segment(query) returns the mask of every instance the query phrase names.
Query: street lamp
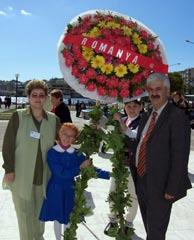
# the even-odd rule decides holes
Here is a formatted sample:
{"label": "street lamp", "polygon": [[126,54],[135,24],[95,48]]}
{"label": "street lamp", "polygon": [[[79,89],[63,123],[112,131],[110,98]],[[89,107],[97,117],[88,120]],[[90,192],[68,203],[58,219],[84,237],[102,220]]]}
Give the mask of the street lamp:
{"label": "street lamp", "polygon": [[16,74],[15,75],[16,80],[15,85],[15,92],[16,106],[16,110],[17,108],[17,103],[18,89],[18,82],[19,74],[18,73]]}
{"label": "street lamp", "polygon": [[194,44],[194,42],[189,40],[185,40],[185,42],[192,44]]}

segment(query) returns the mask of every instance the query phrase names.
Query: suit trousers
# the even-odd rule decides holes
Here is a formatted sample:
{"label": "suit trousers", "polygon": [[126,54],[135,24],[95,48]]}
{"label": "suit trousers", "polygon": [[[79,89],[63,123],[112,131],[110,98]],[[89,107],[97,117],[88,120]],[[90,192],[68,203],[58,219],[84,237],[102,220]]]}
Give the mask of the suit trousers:
{"label": "suit trousers", "polygon": [[[125,217],[126,222],[131,223],[132,223],[137,213],[138,206],[137,195],[136,197],[134,182],[131,174],[129,171],[128,184],[128,193],[130,194],[132,202],[131,203],[131,207],[127,207]],[[108,215],[110,220],[110,221],[114,222],[118,220],[117,219],[115,215],[111,210],[111,203],[110,206],[110,214]],[[111,178],[110,190],[109,191],[111,192],[115,190],[115,182],[114,178]]]}
{"label": "suit trousers", "polygon": [[43,197],[42,186],[33,186],[31,198],[28,200],[26,200],[20,197],[17,193],[13,192],[12,193],[12,197],[14,204],[18,222],[20,238],[20,240],[44,240],[43,236],[44,232],[44,223],[40,221],[39,220],[39,215],[43,200]]}
{"label": "suit trousers", "polygon": [[170,218],[172,203],[164,198],[165,197],[160,195],[160,194],[153,191],[152,190],[150,194],[148,194],[146,176],[142,177],[137,177],[136,182],[136,191],[138,199],[140,209],[144,225],[147,235],[147,240],[165,240],[165,237],[168,225]]}

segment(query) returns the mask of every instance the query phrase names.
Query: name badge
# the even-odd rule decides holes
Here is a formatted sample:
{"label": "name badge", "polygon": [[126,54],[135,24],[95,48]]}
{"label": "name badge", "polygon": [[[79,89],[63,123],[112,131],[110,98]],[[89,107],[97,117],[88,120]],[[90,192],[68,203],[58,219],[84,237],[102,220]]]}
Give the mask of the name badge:
{"label": "name badge", "polygon": [[40,139],[40,133],[35,131],[30,131],[30,136],[31,138]]}

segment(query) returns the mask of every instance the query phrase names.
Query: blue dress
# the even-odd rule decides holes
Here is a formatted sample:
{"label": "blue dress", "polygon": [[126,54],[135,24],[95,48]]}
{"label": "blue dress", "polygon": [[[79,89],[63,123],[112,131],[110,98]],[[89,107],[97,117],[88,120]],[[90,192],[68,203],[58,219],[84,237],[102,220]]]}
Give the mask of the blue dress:
{"label": "blue dress", "polygon": [[80,171],[80,166],[85,159],[84,155],[79,153],[75,149],[71,147],[65,151],[61,151],[60,146],[56,145],[48,151],[47,159],[49,167],[51,171],[51,177],[48,183],[46,195],[46,198],[44,199],[39,219],[42,221],[52,221],[56,220],[62,224],[67,224],[69,221],[69,217],[73,209],[74,205],[74,201],[75,189],[74,191],[75,182],[74,177],[78,175]]}

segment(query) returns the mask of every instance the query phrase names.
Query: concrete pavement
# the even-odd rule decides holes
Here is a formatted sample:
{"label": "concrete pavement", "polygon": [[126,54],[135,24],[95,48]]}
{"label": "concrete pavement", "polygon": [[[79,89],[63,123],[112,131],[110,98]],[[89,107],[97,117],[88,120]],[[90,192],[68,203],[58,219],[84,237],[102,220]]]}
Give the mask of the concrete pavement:
{"label": "concrete pavement", "polygon": [[[108,222],[108,203],[105,201],[108,195],[109,185],[109,181],[100,179],[93,179],[89,181],[89,182],[87,191],[92,194],[93,200],[95,207],[93,210],[94,214],[86,218],[86,222],[88,227],[93,231],[98,238],[95,238],[89,231],[86,227],[80,224],[77,233],[77,238],[80,240],[96,240],[94,239],[106,240],[115,239],[106,236],[103,233],[104,228]],[[168,229],[167,236],[166,240],[194,240],[194,226],[193,222],[194,216],[194,188],[188,191],[188,195],[173,205],[172,213]],[[13,204],[11,199],[11,195],[8,190],[4,190],[0,189],[0,240],[19,240],[19,237],[16,217]],[[99,156],[97,153],[93,157],[95,166],[102,168],[106,170],[111,170],[111,164],[109,160],[110,153]],[[140,214],[139,209],[134,222],[135,231],[136,235],[134,236],[133,240],[140,240],[145,239],[145,233]],[[194,151],[191,151],[190,155],[189,168],[189,175],[194,187]],[[53,226],[52,222],[48,222],[50,223],[46,223],[45,238],[47,240],[54,240]],[[76,119],[75,121],[82,125],[86,122],[82,119]],[[0,168],[0,181],[2,181],[3,175],[4,173],[2,168]],[[0,164],[1,166],[3,162],[1,152],[0,155]]]}

